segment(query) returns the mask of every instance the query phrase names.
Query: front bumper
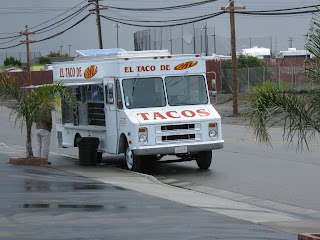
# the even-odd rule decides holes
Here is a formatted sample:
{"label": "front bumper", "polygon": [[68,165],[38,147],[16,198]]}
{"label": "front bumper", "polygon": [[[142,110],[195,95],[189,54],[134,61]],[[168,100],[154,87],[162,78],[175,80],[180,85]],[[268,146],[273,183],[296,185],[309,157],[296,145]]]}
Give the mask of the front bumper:
{"label": "front bumper", "polygon": [[172,144],[163,146],[158,146],[160,145],[154,146],[145,146],[137,148],[134,148],[133,151],[135,155],[155,155],[159,154],[161,155],[176,154],[176,147],[185,146],[187,147],[187,152],[198,152],[214,150],[223,148],[223,144],[224,142],[225,141],[221,140],[220,141],[210,142],[204,142],[188,144],[180,145],[182,144],[176,145]]}

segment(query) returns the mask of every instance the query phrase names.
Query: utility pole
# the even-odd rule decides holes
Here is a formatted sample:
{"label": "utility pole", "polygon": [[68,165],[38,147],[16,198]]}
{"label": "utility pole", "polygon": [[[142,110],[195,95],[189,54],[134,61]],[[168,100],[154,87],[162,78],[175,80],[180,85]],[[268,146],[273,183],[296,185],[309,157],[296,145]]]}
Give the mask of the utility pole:
{"label": "utility pole", "polygon": [[216,55],[216,37],[215,26],[214,28],[214,33],[212,34],[214,42],[214,52]]}
{"label": "utility pole", "polygon": [[288,40],[289,38],[288,42],[289,40],[289,48],[292,48],[293,46],[294,37],[289,37]]}
{"label": "utility pole", "polygon": [[100,10],[104,10],[108,8],[99,8],[99,1],[101,0],[88,0],[89,4],[91,2],[95,2],[95,9],[88,10],[92,12],[95,11],[96,15],[96,22],[98,30],[98,34],[99,48],[102,49],[103,49],[102,34],[101,29],[100,14]]}
{"label": "utility pole", "polygon": [[28,80],[30,86],[31,84],[31,77],[30,60],[30,54],[29,43],[36,42],[32,40],[29,40],[29,34],[36,34],[33,32],[29,32],[28,29],[28,25],[25,25],[25,30],[24,32],[20,32],[20,34],[25,35],[26,35],[26,39],[25,41],[21,41],[22,43],[26,43],[27,53],[27,58],[28,74]]}
{"label": "utility pole", "polygon": [[183,24],[182,27],[182,54],[184,54],[184,35]]}
{"label": "utility pole", "polygon": [[194,23],[193,24],[193,36],[194,50],[194,54],[196,54],[196,33]]}
{"label": "utility pole", "polygon": [[236,46],[235,27],[235,23],[234,10],[243,9],[245,9],[245,7],[236,7],[234,6],[234,2],[233,0],[229,0],[229,5],[228,3],[227,7],[223,7],[220,9],[230,11],[230,20],[231,40],[231,47],[232,67],[232,81],[233,101],[233,114],[236,115],[238,114],[238,90],[237,71],[237,65]]}
{"label": "utility pole", "polygon": [[70,56],[71,52],[70,51],[71,45],[70,44],[68,45],[69,49],[69,57],[71,57],[71,54]]}
{"label": "utility pole", "polygon": [[173,51],[172,46],[172,36],[171,25],[170,28],[170,40],[169,38],[170,46],[170,52],[172,55],[172,49]]}
{"label": "utility pole", "polygon": [[204,39],[205,45],[204,43],[205,47],[205,55],[208,56],[208,44],[207,31],[208,29],[207,24],[204,26],[202,26],[201,30],[204,30],[204,36],[205,34]]}
{"label": "utility pole", "polygon": [[115,23],[113,27],[117,28],[117,32],[116,36],[117,42],[117,48],[119,48],[119,28],[121,27],[117,22],[116,25]]}

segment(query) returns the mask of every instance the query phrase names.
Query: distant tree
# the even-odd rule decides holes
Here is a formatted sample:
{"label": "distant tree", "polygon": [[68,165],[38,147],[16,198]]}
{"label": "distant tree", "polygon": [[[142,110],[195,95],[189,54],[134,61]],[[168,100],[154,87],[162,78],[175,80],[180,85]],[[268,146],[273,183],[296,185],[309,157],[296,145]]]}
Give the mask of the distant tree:
{"label": "distant tree", "polygon": [[48,57],[40,57],[39,62],[41,64],[51,64],[52,63],[50,58]]}
{"label": "distant tree", "polygon": [[4,62],[4,65],[7,66],[14,66],[21,67],[22,65],[22,63],[18,60],[11,56],[10,58],[6,58]]}
{"label": "distant tree", "polygon": [[[259,83],[263,82],[263,80],[267,81],[268,80],[272,80],[273,76],[273,74],[271,70],[264,61],[261,60],[256,57],[240,55],[237,59],[238,76],[238,80],[239,88],[240,90],[243,86],[247,86],[248,80],[247,69],[249,66],[250,72],[250,85],[253,86]],[[222,67],[224,74],[227,79],[231,79],[232,77],[232,61],[230,60],[226,60],[228,61],[223,62]]]}
{"label": "distant tree", "polygon": [[69,57],[69,54],[68,53],[62,54],[61,55],[60,51],[54,52],[55,51],[50,51],[50,53],[46,56],[49,57]]}

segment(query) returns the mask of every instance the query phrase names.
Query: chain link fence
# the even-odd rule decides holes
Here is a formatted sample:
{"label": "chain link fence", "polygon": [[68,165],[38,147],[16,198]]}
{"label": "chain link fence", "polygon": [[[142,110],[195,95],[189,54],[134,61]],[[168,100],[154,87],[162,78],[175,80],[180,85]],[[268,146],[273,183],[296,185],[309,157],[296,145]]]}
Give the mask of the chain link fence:
{"label": "chain link fence", "polygon": [[[237,70],[238,84],[238,92],[246,92],[253,86],[269,81],[279,84],[279,87],[284,81],[288,87],[294,86],[297,91],[301,91],[306,89],[307,85],[305,84],[308,80],[303,71],[303,66],[280,66],[263,67],[249,67],[241,68]],[[232,70],[230,69],[223,70],[221,75],[222,79],[222,91],[228,93],[232,93]]]}
{"label": "chain link fence", "polygon": [[[27,56],[26,52],[6,52],[4,53],[0,53],[0,65],[3,65],[6,58],[14,57],[15,59],[20,61],[22,63],[26,63],[27,61]],[[30,58],[34,58],[41,57],[41,52],[30,52]]]}

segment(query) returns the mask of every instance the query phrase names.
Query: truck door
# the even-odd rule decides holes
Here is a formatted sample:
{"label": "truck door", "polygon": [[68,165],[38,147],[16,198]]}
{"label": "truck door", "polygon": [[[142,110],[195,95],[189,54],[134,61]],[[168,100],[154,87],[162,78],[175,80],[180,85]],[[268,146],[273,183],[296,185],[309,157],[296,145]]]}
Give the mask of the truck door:
{"label": "truck door", "polygon": [[107,151],[110,153],[117,153],[118,145],[118,131],[117,120],[118,116],[117,111],[116,92],[115,79],[113,78],[104,78],[104,90],[105,88],[104,94],[105,100],[104,109],[105,113],[106,131],[106,139]]}

